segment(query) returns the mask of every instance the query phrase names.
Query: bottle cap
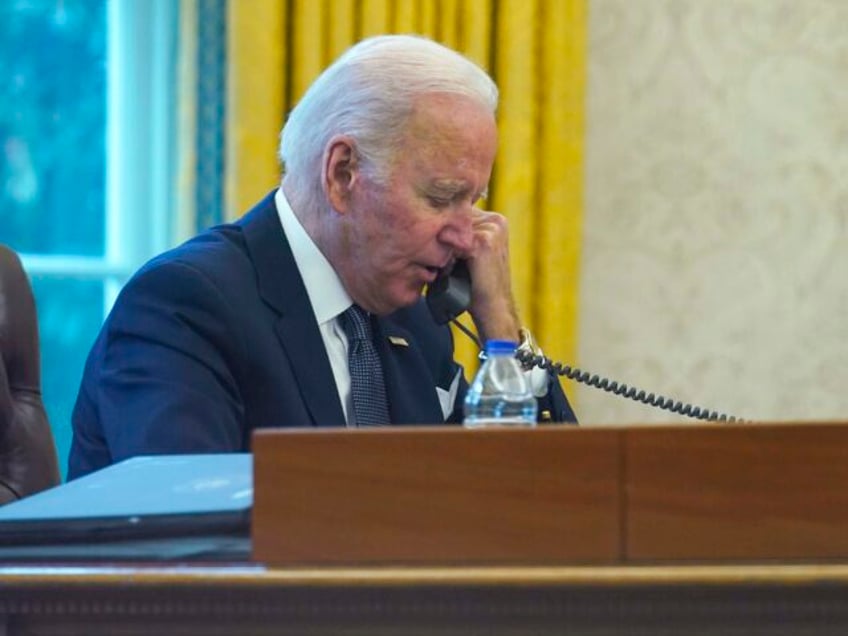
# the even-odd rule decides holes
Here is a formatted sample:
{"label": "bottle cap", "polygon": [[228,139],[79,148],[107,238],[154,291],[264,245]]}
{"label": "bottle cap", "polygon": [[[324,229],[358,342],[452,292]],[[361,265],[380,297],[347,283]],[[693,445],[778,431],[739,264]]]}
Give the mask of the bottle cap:
{"label": "bottle cap", "polygon": [[502,354],[514,355],[517,349],[517,342],[508,340],[497,340],[493,339],[486,342],[486,353],[488,356]]}

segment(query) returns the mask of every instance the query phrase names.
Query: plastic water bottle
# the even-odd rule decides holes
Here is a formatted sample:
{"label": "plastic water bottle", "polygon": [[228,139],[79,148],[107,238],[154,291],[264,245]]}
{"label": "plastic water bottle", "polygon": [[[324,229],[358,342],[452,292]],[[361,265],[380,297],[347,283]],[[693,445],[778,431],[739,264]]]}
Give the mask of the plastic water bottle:
{"label": "plastic water bottle", "polygon": [[493,426],[536,426],[537,403],[521,365],[515,357],[517,343],[506,340],[489,340],[486,344],[486,358],[469,389],[464,402],[464,426],[471,428]]}

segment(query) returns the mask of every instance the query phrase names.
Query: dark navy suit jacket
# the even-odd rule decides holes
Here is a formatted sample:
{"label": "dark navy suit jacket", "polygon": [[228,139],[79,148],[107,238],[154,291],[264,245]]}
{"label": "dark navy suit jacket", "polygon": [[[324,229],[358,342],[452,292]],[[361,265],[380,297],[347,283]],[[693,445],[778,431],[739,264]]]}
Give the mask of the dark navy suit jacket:
{"label": "dark navy suit jacket", "polygon": [[[272,193],[238,222],[214,228],[147,263],[123,288],[89,355],[73,415],[73,436],[68,475],[71,479],[134,455],[166,453],[248,451],[252,429],[263,427],[345,426],[345,420],[331,367],[307,294],[280,223]],[[392,423],[399,424],[439,424],[445,421],[434,386],[448,389],[459,367],[454,360],[451,330],[433,323],[423,301],[378,320],[377,346],[383,365]],[[539,407],[550,410],[556,421],[574,421],[574,415],[557,382]],[[450,422],[461,422],[461,408],[467,386],[463,377]]]}

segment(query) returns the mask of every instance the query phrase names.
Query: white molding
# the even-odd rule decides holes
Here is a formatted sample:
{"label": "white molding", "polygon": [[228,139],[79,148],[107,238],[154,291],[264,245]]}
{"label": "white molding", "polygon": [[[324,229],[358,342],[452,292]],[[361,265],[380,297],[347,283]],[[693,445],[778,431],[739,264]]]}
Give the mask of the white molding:
{"label": "white molding", "polygon": [[110,263],[103,258],[77,256],[73,255],[51,255],[29,254],[19,254],[25,271],[31,276],[45,276],[84,279],[116,279],[123,283],[134,271],[127,267]]}
{"label": "white molding", "polygon": [[[178,4],[170,0],[114,0],[108,4],[109,44],[108,61],[106,240],[105,259],[110,270],[123,272],[136,270],[144,261],[169,247],[176,163],[173,146],[176,113],[175,84],[177,68]],[[112,279],[107,281],[104,297],[106,311],[110,308],[122,282]]]}

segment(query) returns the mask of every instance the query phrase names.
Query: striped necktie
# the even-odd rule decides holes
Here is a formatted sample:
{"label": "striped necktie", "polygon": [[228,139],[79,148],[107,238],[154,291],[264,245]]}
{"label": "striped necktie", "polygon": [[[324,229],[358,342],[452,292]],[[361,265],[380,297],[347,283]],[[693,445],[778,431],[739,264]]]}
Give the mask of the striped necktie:
{"label": "striped necktie", "polygon": [[356,426],[376,426],[390,424],[388,406],[381,363],[372,339],[372,329],[369,315],[355,303],[341,315],[341,323],[348,339],[348,361],[351,380],[351,390]]}

